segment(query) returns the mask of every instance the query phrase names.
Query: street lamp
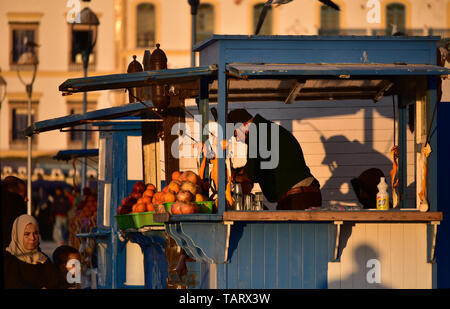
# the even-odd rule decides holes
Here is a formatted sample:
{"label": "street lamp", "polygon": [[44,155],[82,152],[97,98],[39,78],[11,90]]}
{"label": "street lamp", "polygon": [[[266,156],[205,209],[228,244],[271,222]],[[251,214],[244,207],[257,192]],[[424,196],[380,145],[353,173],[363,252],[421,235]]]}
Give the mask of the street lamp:
{"label": "street lamp", "polygon": [[[84,77],[87,77],[88,65],[90,56],[95,46],[97,38],[97,33],[98,25],[100,24],[98,18],[94,12],[87,7],[84,7],[71,22],[72,38],[73,41],[74,25],[83,25],[88,28],[85,36],[76,42],[73,52],[76,54],[80,52],[83,64]],[[86,157],[82,157],[81,178],[81,190],[86,187],[86,172],[87,166],[86,161]],[[82,135],[82,148],[84,151],[87,147],[87,126],[85,123]],[[83,114],[87,112],[87,93],[83,92]],[[89,2],[85,0],[82,1]]]}
{"label": "street lamp", "polygon": [[1,109],[1,105],[6,96],[6,88],[7,84],[5,80],[1,75],[1,67],[0,69],[0,107]]}
{"label": "street lamp", "polygon": [[[34,82],[36,77],[37,67],[39,63],[38,58],[34,50],[38,45],[33,42],[28,41],[25,43],[27,50],[21,54],[17,62],[17,66],[16,67],[18,76],[21,83],[25,86],[28,100],[27,111],[27,121],[28,127],[31,126],[31,119],[32,91]],[[27,200],[27,214],[31,216],[31,201],[32,203],[31,192],[32,189],[31,184],[32,180],[31,178],[32,140],[32,136],[28,136],[27,139]],[[31,81],[28,83],[24,81],[20,73],[20,69],[25,66],[32,66],[33,70],[32,77]]]}
{"label": "street lamp", "polygon": [[197,13],[200,2],[200,0],[188,0],[188,2],[191,7],[192,22],[191,29],[191,66],[194,67],[195,65],[195,53],[193,49],[193,47],[196,43],[196,35]]}

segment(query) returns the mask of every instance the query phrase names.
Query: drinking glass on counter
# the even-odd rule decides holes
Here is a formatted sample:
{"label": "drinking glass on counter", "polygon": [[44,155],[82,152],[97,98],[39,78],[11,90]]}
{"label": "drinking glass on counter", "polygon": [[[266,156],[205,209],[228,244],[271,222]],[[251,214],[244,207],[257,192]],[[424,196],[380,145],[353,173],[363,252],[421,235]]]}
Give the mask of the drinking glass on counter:
{"label": "drinking glass on counter", "polygon": [[244,195],[244,211],[249,211],[253,210],[253,194],[248,194]]}
{"label": "drinking glass on counter", "polygon": [[237,183],[235,183],[234,186],[234,201],[233,210],[240,211],[244,210],[243,207],[243,195],[242,188],[241,184]]}
{"label": "drinking glass on counter", "polygon": [[257,211],[262,211],[263,209],[263,193],[261,192],[257,192],[255,193],[254,204],[254,210]]}

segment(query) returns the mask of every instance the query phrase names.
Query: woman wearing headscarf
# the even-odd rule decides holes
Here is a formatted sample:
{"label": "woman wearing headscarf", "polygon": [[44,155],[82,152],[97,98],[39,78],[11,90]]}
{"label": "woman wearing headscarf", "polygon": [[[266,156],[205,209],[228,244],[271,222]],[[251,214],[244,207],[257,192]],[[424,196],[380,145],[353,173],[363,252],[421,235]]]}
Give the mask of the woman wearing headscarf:
{"label": "woman wearing headscarf", "polygon": [[44,253],[39,250],[39,229],[38,224],[35,218],[29,215],[21,215],[14,220],[11,235],[11,242],[4,252],[4,287],[8,289],[40,289],[44,288],[48,289],[67,288],[66,284],[58,275],[57,268]]}

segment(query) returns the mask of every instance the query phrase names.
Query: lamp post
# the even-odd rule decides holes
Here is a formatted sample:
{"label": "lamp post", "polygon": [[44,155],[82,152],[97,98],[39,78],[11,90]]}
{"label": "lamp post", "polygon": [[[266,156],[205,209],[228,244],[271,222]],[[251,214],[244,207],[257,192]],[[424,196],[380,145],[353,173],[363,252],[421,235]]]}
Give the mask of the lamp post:
{"label": "lamp post", "polygon": [[[22,53],[17,62],[17,72],[20,82],[25,86],[28,100],[27,109],[27,123],[28,127],[31,126],[31,118],[32,92],[33,86],[36,76],[37,68],[39,61],[34,49],[38,45],[33,42],[26,42],[27,50]],[[31,174],[32,148],[32,136],[28,136],[27,139],[27,200],[27,214],[31,215],[32,192],[31,181],[32,183]],[[28,83],[24,81],[21,75],[20,70],[23,66],[32,66],[33,69],[31,81]]]}
{"label": "lamp post", "polygon": [[[98,18],[94,12],[86,6],[78,13],[75,19],[70,22],[72,25],[72,35],[74,32],[74,25],[82,25],[87,26],[88,30],[86,35],[84,39],[80,39],[74,47],[74,53],[81,53],[81,56],[83,64],[84,77],[87,77],[88,65],[90,56],[95,46],[97,38],[97,33],[98,25],[100,24]],[[86,161],[86,157],[82,157],[81,178],[81,191],[86,187],[86,172],[87,166]],[[84,128],[82,134],[82,148],[84,151],[87,147],[87,126],[85,123]],[[87,94],[85,91],[83,94],[83,114],[87,112]],[[89,2],[91,0],[82,0],[85,2]]]}
{"label": "lamp post", "polygon": [[0,108],[1,110],[1,105],[6,96],[6,88],[7,84],[4,78],[2,77],[1,72],[1,67],[0,70]]}
{"label": "lamp post", "polygon": [[191,32],[192,36],[191,41],[191,67],[195,67],[195,53],[193,49],[193,47],[196,43],[196,31],[197,17],[197,13],[200,1],[201,0],[188,0],[188,2],[191,8],[192,21],[191,28]]}

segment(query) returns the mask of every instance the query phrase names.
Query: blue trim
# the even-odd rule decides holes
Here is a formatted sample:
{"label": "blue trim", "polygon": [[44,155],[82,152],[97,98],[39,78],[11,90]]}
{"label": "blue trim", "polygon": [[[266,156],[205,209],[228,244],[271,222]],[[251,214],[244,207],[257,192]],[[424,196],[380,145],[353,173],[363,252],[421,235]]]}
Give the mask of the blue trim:
{"label": "blue trim", "polygon": [[404,36],[402,37],[398,36],[394,37],[390,36],[329,36],[307,35],[272,35],[268,36],[258,35],[254,36],[242,35],[213,35],[194,45],[193,50],[198,52],[215,43],[223,41],[276,41],[280,42],[287,41],[291,42],[294,41],[327,41],[331,42],[342,41],[410,41],[431,41],[436,42],[440,40],[440,36]]}
{"label": "blue trim", "polygon": [[406,204],[407,196],[406,198],[407,190],[407,151],[407,107],[404,103],[405,98],[401,95],[397,95],[398,101],[397,108],[399,116],[398,121],[398,137],[399,153],[398,164],[399,162],[398,170],[399,188],[398,186],[399,203],[398,208],[405,208]]}
{"label": "blue trim", "polygon": [[82,157],[98,156],[98,149],[76,149],[74,150],[62,150],[58,152],[56,156],[53,156],[53,159],[58,160],[62,160],[67,161],[75,158]]}

